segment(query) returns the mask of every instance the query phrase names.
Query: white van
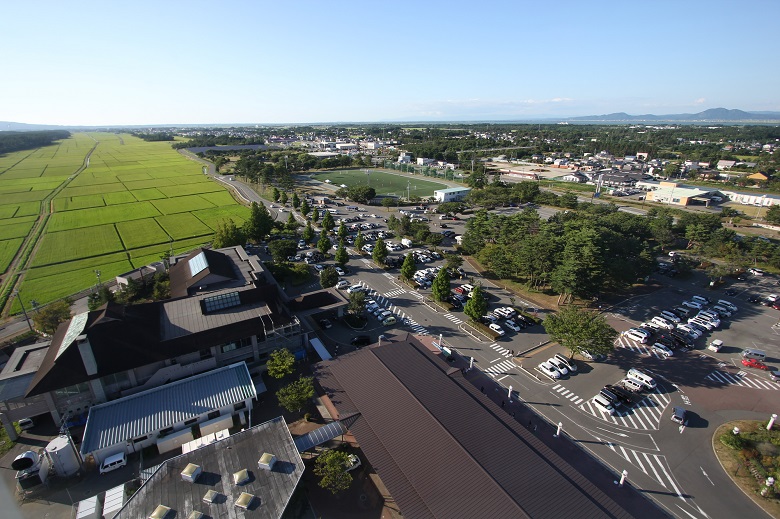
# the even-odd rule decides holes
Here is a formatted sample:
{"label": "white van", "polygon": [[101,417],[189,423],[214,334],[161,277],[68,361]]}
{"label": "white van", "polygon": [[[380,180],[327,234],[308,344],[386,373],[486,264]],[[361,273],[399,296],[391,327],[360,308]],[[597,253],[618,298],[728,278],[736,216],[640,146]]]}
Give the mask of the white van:
{"label": "white van", "polygon": [[655,316],[650,321],[650,323],[654,323],[662,329],[671,330],[675,328],[675,325],[671,322],[663,317]]}
{"label": "white van", "polygon": [[615,415],[615,410],[611,403],[604,398],[601,394],[595,396],[592,400],[594,406],[603,412],[611,415]]}
{"label": "white van", "polygon": [[630,377],[627,377],[621,381],[621,384],[628,390],[636,393],[640,392],[644,389],[644,385],[640,382]]}
{"label": "white van", "polygon": [[99,469],[100,475],[120,468],[127,464],[127,459],[126,452],[122,452],[106,457],[101,464]]}
{"label": "white van", "polygon": [[629,339],[642,344],[646,343],[648,339],[648,334],[644,333],[639,330],[633,328],[623,332],[623,335]]}
{"label": "white van", "polygon": [[738,311],[738,307],[732,303],[726,300],[718,300],[716,304],[724,307],[729,309],[732,312],[736,312]]}
{"label": "white van", "polygon": [[654,379],[648,375],[641,371],[635,368],[631,368],[628,372],[628,377],[632,378],[640,382],[649,389],[653,389],[656,388],[656,383]]}
{"label": "white van", "polygon": [[711,302],[708,298],[702,296],[696,295],[695,295],[691,297],[691,301],[697,302],[702,305],[707,305]]}

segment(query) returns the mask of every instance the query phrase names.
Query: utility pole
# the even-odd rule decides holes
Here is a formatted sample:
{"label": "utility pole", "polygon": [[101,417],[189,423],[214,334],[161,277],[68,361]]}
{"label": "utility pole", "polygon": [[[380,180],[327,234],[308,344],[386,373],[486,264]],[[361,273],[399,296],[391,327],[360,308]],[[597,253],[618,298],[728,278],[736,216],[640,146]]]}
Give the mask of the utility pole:
{"label": "utility pole", "polygon": [[31,332],[35,332],[30,321],[29,317],[23,304],[22,298],[21,298],[19,290],[14,290],[14,294],[16,295],[21,307],[29,328]]}

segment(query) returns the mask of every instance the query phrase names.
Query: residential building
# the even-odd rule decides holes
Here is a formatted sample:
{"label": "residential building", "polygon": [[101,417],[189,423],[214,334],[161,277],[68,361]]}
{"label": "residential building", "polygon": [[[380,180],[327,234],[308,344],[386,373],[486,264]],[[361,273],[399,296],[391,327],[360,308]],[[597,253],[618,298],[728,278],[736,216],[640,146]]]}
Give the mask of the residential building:
{"label": "residential building", "polygon": [[472,188],[458,187],[439,190],[434,190],[434,196],[435,200],[441,203],[443,202],[460,201],[464,199],[468,194]]}

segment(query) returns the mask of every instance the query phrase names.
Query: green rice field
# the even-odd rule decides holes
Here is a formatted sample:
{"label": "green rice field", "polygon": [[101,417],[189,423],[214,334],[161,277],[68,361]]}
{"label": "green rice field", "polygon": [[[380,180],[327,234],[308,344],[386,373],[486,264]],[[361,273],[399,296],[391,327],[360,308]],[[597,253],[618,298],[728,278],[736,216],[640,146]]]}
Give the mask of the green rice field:
{"label": "green rice field", "polygon": [[414,176],[405,176],[379,171],[371,169],[368,175],[362,170],[347,170],[317,173],[313,174],[312,178],[322,182],[329,180],[337,186],[343,184],[348,186],[367,185],[375,189],[377,195],[388,195],[406,197],[407,191],[407,186],[409,182],[409,195],[423,198],[433,196],[434,190],[445,189],[450,186],[437,182],[428,180]]}
{"label": "green rice field", "polygon": [[[231,218],[238,226],[248,217],[249,209],[237,203],[224,187],[203,174],[200,165],[181,156],[165,142],[146,142],[128,134],[92,133],[74,133],[70,138],[36,150],[10,153],[0,157],[0,268],[5,271],[40,215],[52,213],[24,273],[20,292],[25,301],[34,299],[41,305],[95,285],[95,270],[99,270],[103,280],[155,261],[171,250],[185,252],[210,241],[220,220]],[[75,175],[96,143],[87,167]],[[18,301],[14,300],[12,312],[19,311]]]}

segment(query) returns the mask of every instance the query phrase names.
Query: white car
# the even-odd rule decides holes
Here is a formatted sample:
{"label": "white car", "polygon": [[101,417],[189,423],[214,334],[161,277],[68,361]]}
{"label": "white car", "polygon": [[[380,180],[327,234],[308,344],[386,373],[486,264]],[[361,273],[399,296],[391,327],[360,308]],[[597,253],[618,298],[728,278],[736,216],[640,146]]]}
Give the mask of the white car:
{"label": "white car", "polygon": [[574,361],[560,354],[554,354],[554,358],[567,367],[568,371],[573,374],[577,371],[577,367]]}
{"label": "white car", "polygon": [[729,317],[732,315],[732,311],[729,309],[723,306],[717,305],[711,306],[711,310],[717,312],[720,316],[724,316]]}
{"label": "white car", "polygon": [[709,331],[713,330],[716,326],[712,323],[703,319],[697,318],[695,318],[695,317],[688,320],[688,324],[692,323],[702,327]]}
{"label": "white car", "polygon": [[360,292],[364,292],[367,290],[361,285],[354,285],[347,288],[347,293],[351,294],[353,293]]}
{"label": "white car", "polygon": [[497,324],[493,323],[492,322],[489,326],[490,329],[495,332],[500,336],[504,336],[505,332],[501,326]]}
{"label": "white car", "polygon": [[660,343],[655,343],[652,347],[653,350],[658,352],[664,355],[664,356],[669,357],[673,356],[673,353],[671,349],[670,349],[666,346]]}
{"label": "white car", "polygon": [[507,320],[506,322],[505,320],[505,325],[512,330],[516,332],[519,332],[523,329],[513,321],[511,320]]}
{"label": "white car", "polygon": [[561,374],[562,377],[568,375],[569,371],[566,364],[565,364],[553,356],[546,361],[555,367]]}
{"label": "white car", "polygon": [[747,271],[749,273],[756,276],[762,276],[764,275],[764,271],[758,268],[748,268]]}
{"label": "white car", "polygon": [[547,362],[541,362],[536,368],[545,375],[552,379],[558,379],[562,376],[559,371]]}
{"label": "white car", "polygon": [[319,264],[314,265],[314,267],[317,271],[321,272],[326,268],[325,265]]}
{"label": "white car", "polygon": [[703,306],[701,303],[694,301],[683,301],[682,305],[689,308],[699,310],[703,308]]}
{"label": "white car", "polygon": [[338,275],[342,276],[346,275],[345,271],[340,267],[338,266],[334,268],[336,269],[335,270]]}
{"label": "white car", "polygon": [[645,332],[636,328],[631,328],[631,329],[624,331],[622,335],[632,340],[643,344],[647,342],[649,335]]}
{"label": "white car", "polygon": [[657,316],[651,319],[650,322],[657,324],[660,328],[668,330],[672,330],[675,328],[674,324],[666,319],[661,317]]}
{"label": "white car", "polygon": [[342,289],[346,288],[350,286],[349,282],[345,280],[341,280],[336,284],[336,288],[338,289]]}

